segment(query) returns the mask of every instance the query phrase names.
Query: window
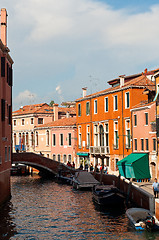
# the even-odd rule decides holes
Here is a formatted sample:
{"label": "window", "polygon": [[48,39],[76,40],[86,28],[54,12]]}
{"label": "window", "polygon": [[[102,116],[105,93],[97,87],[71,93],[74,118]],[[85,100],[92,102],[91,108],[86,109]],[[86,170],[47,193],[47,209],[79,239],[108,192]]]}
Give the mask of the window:
{"label": "window", "polygon": [[144,151],[144,139],[141,139],[141,150]]}
{"label": "window", "polygon": [[38,132],[36,132],[36,146],[38,146]]}
{"label": "window", "polygon": [[117,111],[118,109],[118,99],[116,94],[114,97],[114,111]]}
{"label": "window", "polygon": [[2,164],[2,156],[0,156],[0,164]]}
{"label": "window", "polygon": [[85,127],[88,129],[86,130],[87,134],[87,148],[89,148],[90,144],[90,126],[89,125]]}
{"label": "window", "polygon": [[52,145],[55,146],[56,146],[56,134],[53,134],[52,137]]}
{"label": "window", "polygon": [[38,124],[43,124],[43,118],[38,118]]}
{"label": "window", "polygon": [[13,145],[15,148],[16,142],[16,133],[14,133],[13,136]]}
{"label": "window", "polygon": [[114,122],[114,149],[118,149],[119,147],[119,143],[118,145],[119,140],[118,133],[118,122]]}
{"label": "window", "polygon": [[118,169],[118,165],[117,164],[119,160],[120,159],[115,158],[115,171],[119,170]]}
{"label": "window", "polygon": [[34,118],[31,118],[31,124],[34,124]]}
{"label": "window", "polygon": [[109,162],[109,157],[106,157],[106,166],[109,167],[110,161]]}
{"label": "window", "polygon": [[153,151],[156,151],[156,140],[157,139],[153,138]]}
{"label": "window", "polygon": [[57,155],[53,154],[53,160],[56,161],[56,156]]}
{"label": "window", "polygon": [[28,132],[26,132],[26,145],[29,145],[29,139]]}
{"label": "window", "polygon": [[5,121],[5,100],[3,99],[1,99],[1,121]]}
{"label": "window", "polygon": [[145,113],[145,125],[148,125],[148,113]]}
{"label": "window", "polygon": [[97,114],[97,100],[94,100],[94,114]]}
{"label": "window", "polygon": [[65,153],[63,156],[63,162],[66,163],[67,161],[67,157]]}
{"label": "window", "polygon": [[47,154],[47,158],[49,158],[49,154]]}
{"label": "window", "polygon": [[78,116],[81,116],[81,104],[78,104]]}
{"label": "window", "polygon": [[72,161],[72,157],[69,153],[68,157],[68,161],[71,162]]}
{"label": "window", "polygon": [[24,119],[20,120],[22,121],[21,124],[24,125],[25,125],[25,120]]}
{"label": "window", "polygon": [[31,146],[33,146],[34,142],[34,134],[35,133],[31,132]]}
{"label": "window", "polygon": [[60,134],[60,146],[63,146],[63,134]]}
{"label": "window", "polygon": [[7,147],[5,147],[5,162],[7,162]]}
{"label": "window", "polygon": [[59,163],[60,161],[60,154],[57,155],[58,161]]}
{"label": "window", "polygon": [[11,149],[9,145],[8,150],[8,158],[10,162],[11,160]]}
{"label": "window", "polygon": [[147,152],[149,149],[149,140],[147,139],[145,139],[146,149]]}
{"label": "window", "polygon": [[16,126],[16,120],[13,121],[14,126]]}
{"label": "window", "polygon": [[137,139],[134,139],[134,150],[137,151]]}
{"label": "window", "polygon": [[10,105],[8,108],[8,122],[10,126],[12,122],[12,107]]}
{"label": "window", "polygon": [[86,102],[86,115],[89,115],[90,113],[90,103],[88,102]]}
{"label": "window", "polygon": [[94,125],[94,146],[98,146],[98,125]]}
{"label": "window", "polygon": [[80,149],[82,146],[82,141],[81,130],[81,126],[79,126],[78,131],[78,143]]}
{"label": "window", "polygon": [[68,133],[68,145],[71,146],[71,133]]}
{"label": "window", "polygon": [[1,77],[5,77],[5,57],[1,57]]}
{"label": "window", "polygon": [[49,146],[49,131],[47,129],[46,134],[46,145]]}
{"label": "window", "polygon": [[134,126],[137,126],[137,115],[135,113],[134,118]]}
{"label": "window", "polygon": [[105,143],[106,149],[106,153],[109,153],[109,126],[107,122],[105,125]]}
{"label": "window", "polygon": [[130,97],[129,92],[126,92],[125,95],[125,108],[129,108],[130,106]]}
{"label": "window", "polygon": [[106,97],[105,100],[105,112],[108,112],[108,97]]}
{"label": "window", "polygon": [[131,142],[130,129],[130,120],[126,120],[125,123],[126,127],[125,125],[126,133],[126,147],[128,150],[131,146]]}

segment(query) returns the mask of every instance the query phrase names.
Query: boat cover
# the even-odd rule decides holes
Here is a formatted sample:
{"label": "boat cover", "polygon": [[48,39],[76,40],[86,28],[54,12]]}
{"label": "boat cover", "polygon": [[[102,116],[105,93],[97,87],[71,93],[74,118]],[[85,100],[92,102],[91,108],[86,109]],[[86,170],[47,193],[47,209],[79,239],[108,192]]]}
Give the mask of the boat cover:
{"label": "boat cover", "polygon": [[141,179],[147,179],[151,178],[150,174],[149,165],[149,157],[147,153],[132,153],[117,163],[119,169],[120,175],[126,178],[134,178],[138,180]]}

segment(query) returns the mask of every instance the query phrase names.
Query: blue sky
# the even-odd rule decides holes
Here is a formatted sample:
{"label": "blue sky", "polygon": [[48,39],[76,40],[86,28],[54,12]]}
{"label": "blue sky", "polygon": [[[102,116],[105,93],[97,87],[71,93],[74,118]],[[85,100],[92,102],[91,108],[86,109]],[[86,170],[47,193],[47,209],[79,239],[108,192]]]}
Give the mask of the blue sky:
{"label": "blue sky", "polygon": [[8,14],[8,46],[11,51],[10,53],[14,61],[14,72],[13,105],[14,109],[18,108],[22,105],[54,101],[60,104],[63,101],[73,101],[82,96],[82,87],[88,87],[88,93],[99,91],[108,87],[107,81],[117,77],[122,74],[128,75],[144,71],[145,68],[151,69],[159,67],[159,45],[158,41],[159,37],[159,5],[158,1],[153,0],[149,1],[137,0],[131,1],[115,0],[44,0],[1,0],[1,7],[7,8]]}

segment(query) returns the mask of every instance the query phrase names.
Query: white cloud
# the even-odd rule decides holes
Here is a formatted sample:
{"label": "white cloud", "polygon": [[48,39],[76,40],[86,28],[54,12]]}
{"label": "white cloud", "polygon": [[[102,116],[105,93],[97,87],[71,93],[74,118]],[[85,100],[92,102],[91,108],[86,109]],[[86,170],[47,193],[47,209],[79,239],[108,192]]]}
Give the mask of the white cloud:
{"label": "white cloud", "polygon": [[14,100],[15,104],[18,104],[20,106],[28,104],[34,104],[34,100],[35,102],[37,98],[37,94],[31,92],[27,90],[24,91],[19,93],[18,95]]}
{"label": "white cloud", "polygon": [[56,92],[59,94],[63,93],[62,92],[61,89],[61,86],[59,84],[56,88]]}

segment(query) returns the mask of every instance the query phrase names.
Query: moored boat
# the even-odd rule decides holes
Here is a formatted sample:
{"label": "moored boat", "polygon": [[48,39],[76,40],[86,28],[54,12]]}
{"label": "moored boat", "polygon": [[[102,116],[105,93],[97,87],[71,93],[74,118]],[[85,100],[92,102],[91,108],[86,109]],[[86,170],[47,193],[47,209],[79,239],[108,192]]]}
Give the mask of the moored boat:
{"label": "moored boat", "polygon": [[72,182],[73,183],[73,187],[76,189],[86,189],[90,188],[89,189],[93,187],[95,185],[99,184],[99,182],[94,178],[92,174],[86,171],[78,171],[80,172],[76,172]]}
{"label": "moored boat", "polygon": [[93,189],[93,199],[98,205],[103,206],[111,206],[118,207],[120,205],[124,205],[125,198],[120,192],[118,188],[112,185],[101,185],[97,186],[94,186]]}
{"label": "moored boat", "polygon": [[134,228],[137,230],[146,230],[150,231],[152,230],[159,229],[159,225],[157,220],[152,214],[149,210],[141,208],[129,208],[126,212],[126,214]]}

